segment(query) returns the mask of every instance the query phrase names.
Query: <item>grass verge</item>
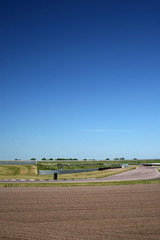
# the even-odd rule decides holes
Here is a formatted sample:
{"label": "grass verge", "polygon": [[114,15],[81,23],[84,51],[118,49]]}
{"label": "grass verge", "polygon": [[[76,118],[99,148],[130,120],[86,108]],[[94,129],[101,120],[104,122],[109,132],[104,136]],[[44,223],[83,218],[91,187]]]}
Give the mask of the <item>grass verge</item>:
{"label": "grass verge", "polygon": [[57,183],[59,182],[51,183],[0,183],[0,187],[65,187],[82,186],[106,186],[123,185],[127,185],[144,184],[160,184],[160,179],[158,180],[145,180],[127,181],[123,181],[105,182],[90,182],[72,183]]}

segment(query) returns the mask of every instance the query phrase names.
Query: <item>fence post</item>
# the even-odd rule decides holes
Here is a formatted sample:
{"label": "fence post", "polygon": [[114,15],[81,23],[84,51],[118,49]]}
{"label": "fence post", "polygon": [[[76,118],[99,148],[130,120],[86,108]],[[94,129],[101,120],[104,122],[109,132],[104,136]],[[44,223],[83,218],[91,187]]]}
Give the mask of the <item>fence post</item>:
{"label": "fence post", "polygon": [[57,180],[58,174],[56,173],[54,173],[54,180]]}

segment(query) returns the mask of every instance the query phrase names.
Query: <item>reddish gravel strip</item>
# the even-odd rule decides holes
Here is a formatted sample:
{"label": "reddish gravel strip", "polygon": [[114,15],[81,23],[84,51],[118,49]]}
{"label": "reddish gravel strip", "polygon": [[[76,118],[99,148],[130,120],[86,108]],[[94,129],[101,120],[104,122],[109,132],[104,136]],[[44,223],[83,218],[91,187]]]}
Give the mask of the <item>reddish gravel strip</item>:
{"label": "reddish gravel strip", "polygon": [[21,188],[0,188],[0,239],[3,240],[77,240],[95,240],[100,239],[104,240],[108,239],[115,240],[160,240],[160,184],[145,185],[110,186],[74,187],[49,187],[43,188],[39,187]]}

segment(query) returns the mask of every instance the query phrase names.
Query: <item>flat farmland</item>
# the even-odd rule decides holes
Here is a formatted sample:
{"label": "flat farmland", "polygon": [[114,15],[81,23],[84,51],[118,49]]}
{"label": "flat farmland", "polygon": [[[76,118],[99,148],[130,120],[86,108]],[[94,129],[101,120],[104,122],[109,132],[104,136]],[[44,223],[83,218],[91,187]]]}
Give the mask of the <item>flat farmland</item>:
{"label": "flat farmland", "polygon": [[143,185],[108,186],[70,187],[48,187],[44,188],[38,187],[20,188],[0,188],[0,240],[41,240],[60,239],[64,240],[85,239],[91,239],[95,240],[100,239],[119,239],[156,240],[160,240],[160,184],[147,184]]}

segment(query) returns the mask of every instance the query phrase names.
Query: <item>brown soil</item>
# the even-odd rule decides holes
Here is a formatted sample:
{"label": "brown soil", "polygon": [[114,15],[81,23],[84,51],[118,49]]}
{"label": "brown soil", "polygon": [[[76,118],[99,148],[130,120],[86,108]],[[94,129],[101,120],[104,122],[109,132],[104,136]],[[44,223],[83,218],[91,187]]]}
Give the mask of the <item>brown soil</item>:
{"label": "brown soil", "polygon": [[43,188],[39,187],[21,188],[0,188],[0,240],[47,240],[54,239],[71,240],[91,239],[95,240],[99,239],[108,240],[116,239],[131,240],[160,240],[160,184],[152,184],[148,185],[109,186],[79,187],[49,187]]}

